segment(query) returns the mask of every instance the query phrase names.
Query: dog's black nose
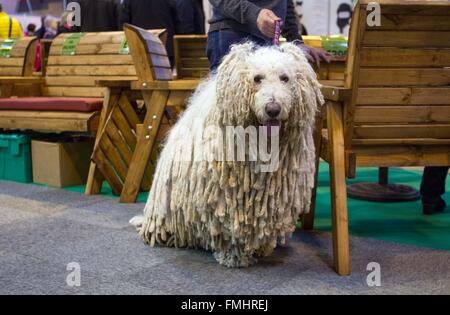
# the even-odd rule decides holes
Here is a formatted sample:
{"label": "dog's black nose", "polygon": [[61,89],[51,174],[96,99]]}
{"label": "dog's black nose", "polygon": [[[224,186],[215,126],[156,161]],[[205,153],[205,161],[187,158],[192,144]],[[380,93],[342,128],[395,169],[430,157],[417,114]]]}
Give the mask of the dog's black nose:
{"label": "dog's black nose", "polygon": [[281,105],[277,103],[273,102],[266,105],[266,111],[267,115],[271,118],[276,118],[280,115],[281,111]]}

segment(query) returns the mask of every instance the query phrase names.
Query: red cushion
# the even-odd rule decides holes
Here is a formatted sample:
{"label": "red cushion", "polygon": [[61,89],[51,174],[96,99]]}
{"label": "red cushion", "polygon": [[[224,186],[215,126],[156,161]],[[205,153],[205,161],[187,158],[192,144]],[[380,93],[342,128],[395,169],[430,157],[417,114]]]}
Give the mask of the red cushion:
{"label": "red cushion", "polygon": [[39,97],[25,97],[27,98],[22,98],[0,99],[0,110],[22,110],[45,111],[66,111],[87,112],[91,112],[101,110],[103,104],[103,100],[98,98],[61,98]]}

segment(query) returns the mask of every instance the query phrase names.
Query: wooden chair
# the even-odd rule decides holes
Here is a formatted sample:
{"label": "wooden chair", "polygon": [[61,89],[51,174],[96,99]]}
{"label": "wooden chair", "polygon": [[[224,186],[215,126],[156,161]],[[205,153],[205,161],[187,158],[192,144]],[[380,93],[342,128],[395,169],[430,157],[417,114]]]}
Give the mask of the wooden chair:
{"label": "wooden chair", "polygon": [[[0,39],[0,45],[1,49],[0,54],[0,78],[4,79],[0,83],[0,97],[4,98],[9,97],[13,94],[23,94],[27,91],[22,84],[26,84],[27,79],[33,76],[33,67],[36,56],[37,42],[37,37],[25,37],[20,39],[14,39],[10,40],[4,39]],[[13,79],[22,80],[19,78],[24,78],[21,85],[16,87],[16,91],[14,91]]]}
{"label": "wooden chair", "polygon": [[[96,182],[95,186],[101,187],[102,177],[107,180],[114,193],[122,195],[120,201],[126,203],[135,202],[140,190],[149,190],[158,152],[158,142],[162,139],[172,123],[171,118],[167,113],[170,108],[184,106],[187,99],[200,83],[199,79],[185,80],[174,80],[166,50],[162,41],[156,36],[143,29],[130,25],[125,25],[124,29],[136,68],[138,80],[134,82],[98,82],[111,90],[119,86],[140,92],[145,103],[146,113],[144,119],[140,120],[131,104],[129,97],[126,93],[119,95],[120,102],[111,109],[94,151],[93,160],[102,176]],[[113,139],[114,134],[121,134],[120,138]],[[108,150],[111,154],[112,148],[116,151],[114,155],[107,154]],[[119,120],[126,121],[126,124],[118,124]],[[103,162],[105,157],[107,162]]]}
{"label": "wooden chair", "polygon": [[[370,11],[366,11],[370,0],[360,0],[355,9],[350,32],[348,61],[346,67],[344,88],[324,87],[323,92],[327,101],[326,106],[327,127],[317,139],[320,155],[330,166],[332,209],[333,243],[336,271],[341,275],[350,275],[350,266],[346,178],[355,178],[355,169],[359,166],[390,167],[417,166],[441,166],[450,165],[450,1],[384,0],[377,1],[381,6],[381,26],[369,27],[367,21]],[[312,208],[311,214],[304,219],[305,228],[312,228],[314,212]]]}
{"label": "wooden chair", "polygon": [[206,77],[209,73],[209,62],[206,53],[207,39],[207,35],[175,35],[174,40],[175,66],[176,67],[177,79],[193,79]]}

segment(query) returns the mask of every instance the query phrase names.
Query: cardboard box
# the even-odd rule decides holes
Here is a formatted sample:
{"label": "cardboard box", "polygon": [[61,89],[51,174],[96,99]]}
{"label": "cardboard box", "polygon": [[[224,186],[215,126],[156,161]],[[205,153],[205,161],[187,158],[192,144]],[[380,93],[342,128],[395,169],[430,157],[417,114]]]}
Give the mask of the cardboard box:
{"label": "cardboard box", "polygon": [[32,146],[33,182],[60,188],[83,185],[86,183],[89,169],[91,155],[93,150],[94,143],[94,139],[85,139],[75,142],[57,142],[32,140]]}

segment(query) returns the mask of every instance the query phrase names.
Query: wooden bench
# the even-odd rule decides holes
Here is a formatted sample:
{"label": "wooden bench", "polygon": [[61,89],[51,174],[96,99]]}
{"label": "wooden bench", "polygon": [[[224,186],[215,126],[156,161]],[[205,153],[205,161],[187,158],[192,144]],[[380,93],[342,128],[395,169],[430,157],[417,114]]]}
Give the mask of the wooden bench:
{"label": "wooden bench", "polygon": [[[357,166],[390,167],[419,166],[450,166],[450,1],[380,0],[381,10],[381,26],[367,26],[369,0],[360,0],[355,9],[350,32],[348,62],[347,60],[344,88],[324,87],[323,92],[327,101],[326,106],[327,129],[323,131],[317,142],[321,157],[330,164],[332,209],[333,245],[336,271],[341,275],[348,275],[350,271],[346,178],[354,178]],[[304,218],[305,228],[312,228],[314,212],[312,208],[312,213]]]}
{"label": "wooden bench", "polygon": [[209,73],[209,62],[206,54],[207,40],[207,35],[174,35],[175,66],[177,74],[177,79],[193,79],[206,77]]}
{"label": "wooden bench", "polygon": [[4,98],[9,97],[13,94],[23,94],[27,91],[24,87],[25,82],[21,85],[16,87],[16,91],[14,91],[14,85],[11,81],[15,78],[19,78],[23,77],[28,78],[33,76],[33,67],[36,56],[37,42],[37,37],[26,37],[19,39],[13,39],[9,40],[5,39],[0,39],[0,45],[1,49],[0,54],[0,78],[6,79],[0,83],[0,97]]}
{"label": "wooden bench", "polygon": [[[140,119],[131,105],[129,94],[123,93],[117,96],[119,102],[111,109],[99,136],[99,140],[94,150],[93,159],[101,176],[91,176],[92,188],[87,193],[98,193],[104,179],[108,182],[115,194],[121,195],[121,202],[135,202],[140,190],[149,190],[158,154],[159,144],[171,126],[173,116],[170,111],[175,108],[184,107],[187,99],[197,87],[200,81],[199,79],[186,80],[174,80],[166,50],[162,41],[156,36],[143,29],[130,25],[125,25],[124,29],[135,65],[138,80],[134,82],[98,82],[110,91],[119,87],[139,92],[144,100],[146,113],[144,118]],[[114,136],[118,134],[122,135],[120,137]]]}
{"label": "wooden bench", "polygon": [[[109,96],[105,94],[104,88],[96,86],[96,80],[136,80],[136,73],[132,58],[124,47],[125,37],[123,32],[107,32],[103,33],[63,34],[54,39],[50,49],[46,74],[45,78],[16,79],[0,78],[0,82],[14,85],[21,84],[26,81],[38,87],[39,94],[35,94],[33,98],[13,98],[0,100],[0,128],[23,129],[30,129],[54,132],[83,132],[92,133],[97,130],[102,103],[108,101]],[[65,103],[70,104],[76,100],[82,100],[87,99],[101,103],[91,110],[83,110],[64,108]],[[56,107],[49,104],[48,108],[34,110],[36,102],[46,103],[46,100],[58,103]],[[30,108],[24,104],[15,109],[15,104],[19,102],[29,103]],[[9,96],[23,96],[13,94]]]}

